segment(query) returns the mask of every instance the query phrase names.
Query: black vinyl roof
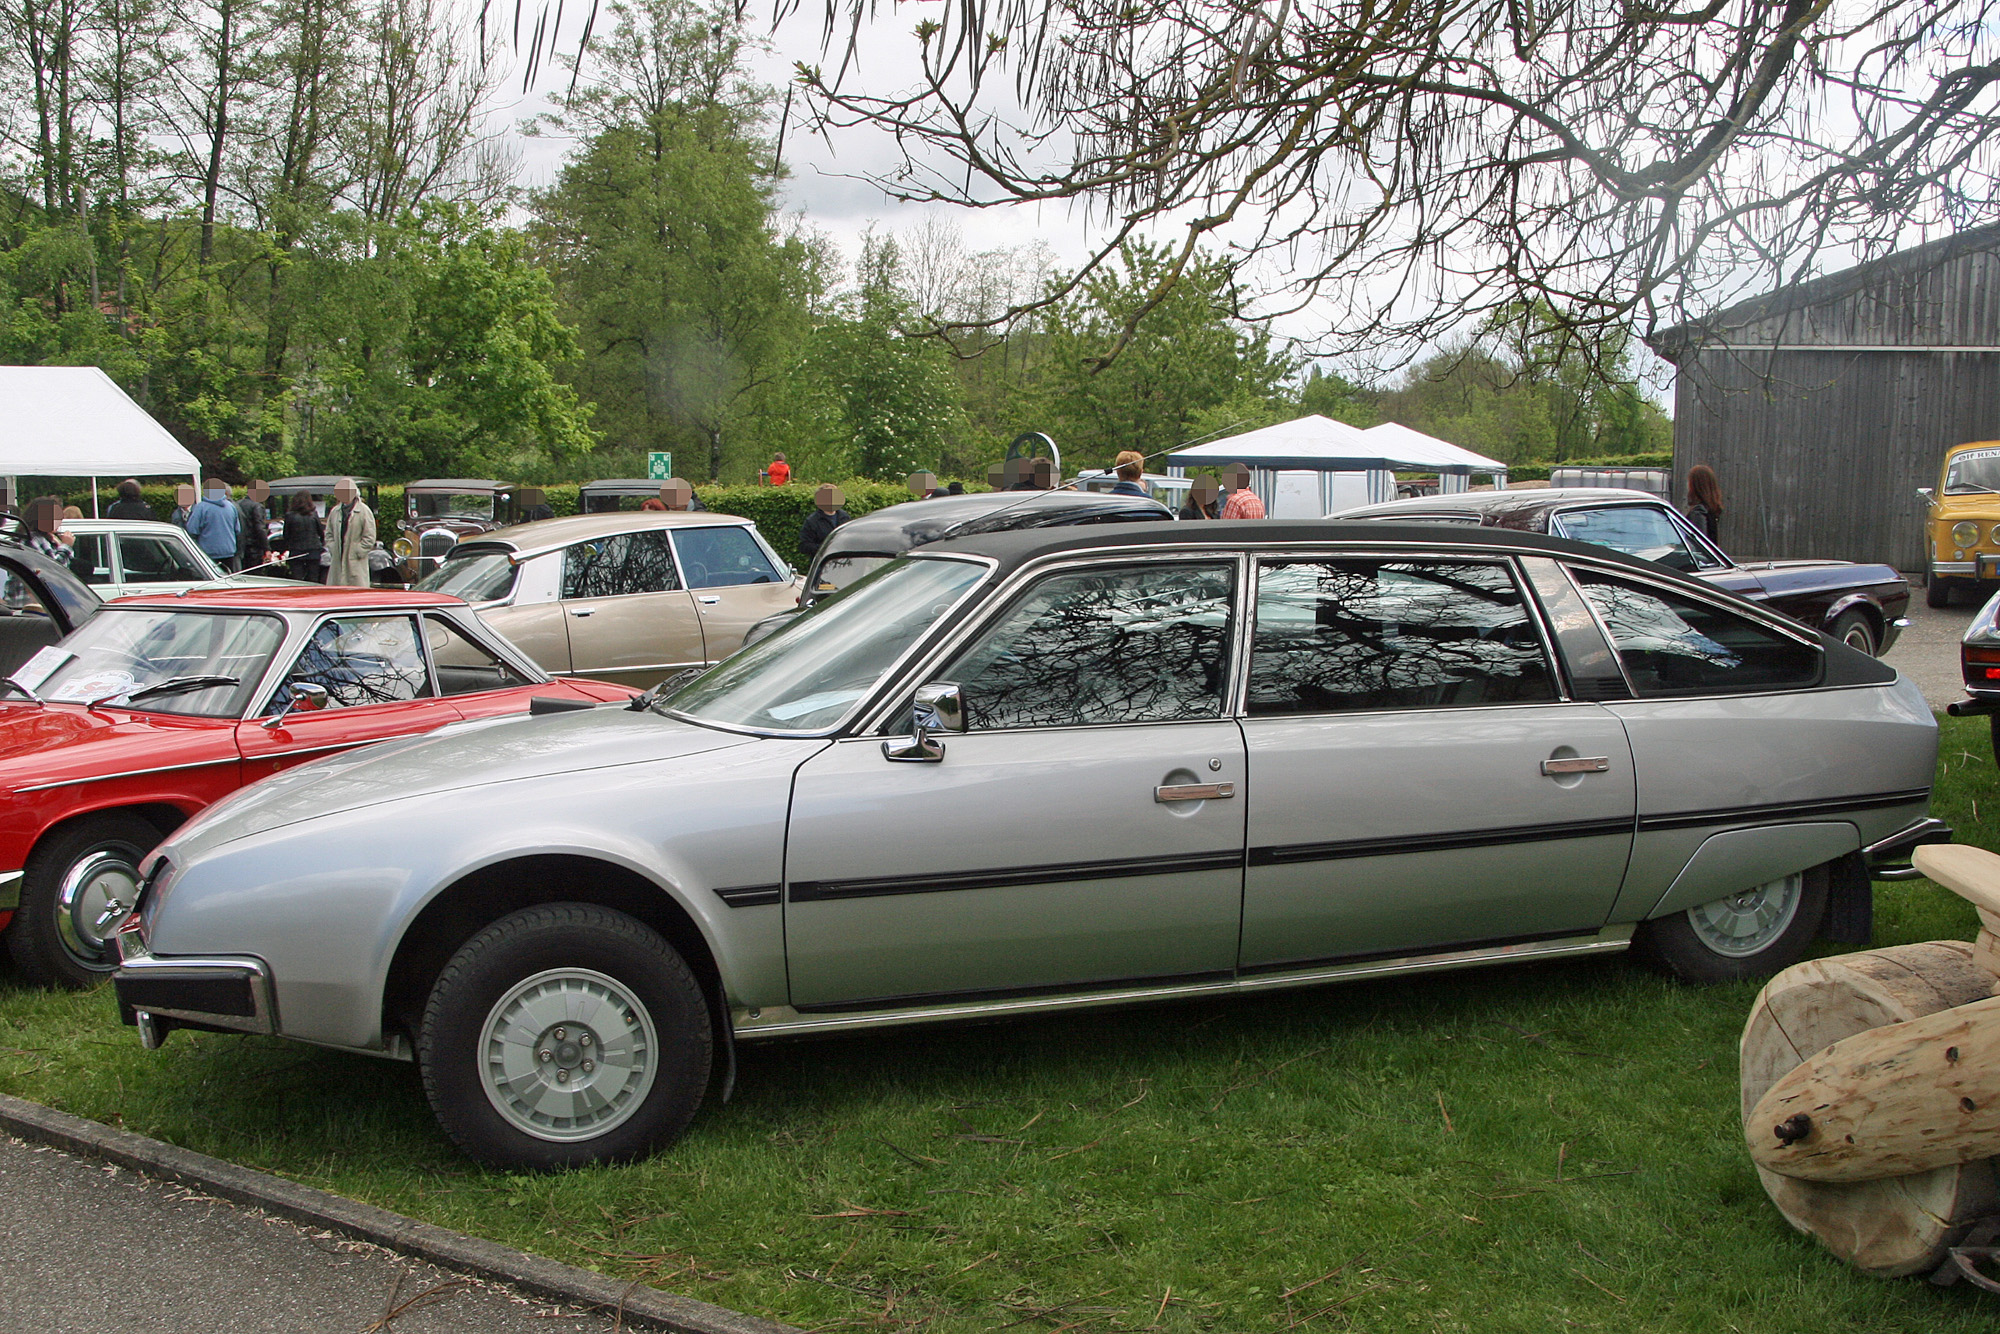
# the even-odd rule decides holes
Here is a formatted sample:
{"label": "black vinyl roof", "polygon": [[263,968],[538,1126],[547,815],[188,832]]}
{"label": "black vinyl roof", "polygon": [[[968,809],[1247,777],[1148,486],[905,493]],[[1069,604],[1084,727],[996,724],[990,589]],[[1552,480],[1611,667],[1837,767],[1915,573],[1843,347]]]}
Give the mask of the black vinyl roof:
{"label": "black vinyl roof", "polygon": [[1220,553],[1287,545],[1351,544],[1357,547],[1405,546],[1445,550],[1474,548],[1499,552],[1587,558],[1596,563],[1624,566],[1653,580],[1667,579],[1714,596],[1715,586],[1690,579],[1662,565],[1632,557],[1600,545],[1515,530],[1460,525],[1319,519],[1281,520],[1176,521],[1012,530],[949,539],[931,544],[913,555],[977,554],[998,560],[1002,575],[1038,559],[1077,550],[1126,549],[1136,556],[1153,551],[1211,550]]}
{"label": "black vinyl roof", "polygon": [[1170,520],[1172,511],[1153,498],[1069,490],[1052,491],[1001,491],[937,497],[900,503],[849,520],[829,535],[823,550],[832,552],[896,553],[939,540],[951,533],[970,534],[1008,529],[1087,524],[1094,526],[1116,516]]}

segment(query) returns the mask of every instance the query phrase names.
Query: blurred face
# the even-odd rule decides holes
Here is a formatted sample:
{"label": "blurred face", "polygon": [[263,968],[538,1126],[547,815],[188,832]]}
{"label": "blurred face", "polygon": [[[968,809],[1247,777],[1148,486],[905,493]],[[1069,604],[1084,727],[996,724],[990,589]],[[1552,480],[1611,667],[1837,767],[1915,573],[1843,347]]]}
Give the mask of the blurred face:
{"label": "blurred face", "polygon": [[1039,459],[1034,462],[1032,475],[1036,486],[1041,489],[1053,489],[1057,483],[1054,465],[1050,460]]}
{"label": "blurred face", "polygon": [[661,499],[670,511],[684,511],[689,509],[693,492],[691,485],[683,479],[670,478],[661,487]]}
{"label": "blurred face", "polygon": [[38,500],[31,506],[31,521],[36,531],[53,535],[57,530],[61,516],[60,509],[56,502],[49,500]]}
{"label": "blurred face", "polygon": [[1245,465],[1235,465],[1225,471],[1224,480],[1227,487],[1232,490],[1247,488],[1250,483],[1250,470]]}
{"label": "blurred face", "polygon": [[1207,476],[1199,476],[1192,482],[1191,497],[1196,504],[1209,505],[1216,499],[1219,489],[1215,479]]}
{"label": "blurred face", "polygon": [[907,480],[908,488],[914,496],[922,498],[937,487],[937,480],[934,474],[924,471],[911,473]]}
{"label": "blurred face", "polygon": [[840,488],[829,483],[821,485],[815,492],[815,504],[822,512],[831,514],[844,503],[844,494]]}
{"label": "blurred face", "polygon": [[268,485],[259,479],[251,482],[247,490],[248,497],[257,504],[265,504],[269,498],[270,492]]}
{"label": "blurred face", "polygon": [[176,489],[176,504],[183,509],[190,508],[196,503],[198,498],[196,489],[192,483],[178,485]]}
{"label": "blurred face", "polygon": [[226,501],[229,496],[228,486],[221,479],[211,477],[205,481],[204,485],[206,498],[212,501]]}
{"label": "blurred face", "polygon": [[358,498],[358,489],[352,479],[342,478],[337,482],[334,493],[335,498],[341,505],[353,504]]}

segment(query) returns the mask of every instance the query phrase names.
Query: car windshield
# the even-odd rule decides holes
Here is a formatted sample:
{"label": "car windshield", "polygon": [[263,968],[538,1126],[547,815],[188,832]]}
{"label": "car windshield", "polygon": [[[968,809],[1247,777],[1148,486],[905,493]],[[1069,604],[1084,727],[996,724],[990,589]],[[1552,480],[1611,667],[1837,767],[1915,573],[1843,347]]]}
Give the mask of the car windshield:
{"label": "car windshield", "polygon": [[812,731],[834,726],[932,625],[986,576],[987,566],[962,560],[902,558],[887,565],[835,595],[818,602],[777,633],[737,653],[663,701],[664,711],[698,722],[773,731]]}
{"label": "car windshield", "polygon": [[461,549],[446,557],[437,569],[417,582],[415,588],[419,591],[448,594],[475,603],[493,601],[506,596],[512,590],[516,568],[507,552],[490,549],[467,552]]}
{"label": "car windshield", "polygon": [[1564,512],[1554,520],[1560,535],[1605,547],[1683,571],[1715,567],[1718,563],[1707,553],[1691,543],[1663,508],[1647,505],[1626,505]]}
{"label": "car windshield", "polygon": [[422,518],[455,517],[490,521],[494,516],[495,497],[491,492],[475,493],[411,493],[408,498],[410,516]]}
{"label": "car windshield", "polygon": [[[284,621],[271,615],[222,613],[175,608],[124,609],[113,604],[51,651],[66,656],[53,670],[22,683],[50,702],[86,703],[105,701],[148,711],[215,718],[239,716],[285,635]],[[195,678],[211,682],[193,689]]]}
{"label": "car windshield", "polygon": [[2000,449],[1969,450],[1952,458],[1947,469],[1944,490],[1947,494],[1969,494],[1987,492],[2000,492]]}
{"label": "car windshield", "polygon": [[892,557],[885,555],[863,554],[848,554],[827,557],[822,563],[815,578],[813,592],[820,594],[841,590],[856,582],[865,575],[885,565]]}

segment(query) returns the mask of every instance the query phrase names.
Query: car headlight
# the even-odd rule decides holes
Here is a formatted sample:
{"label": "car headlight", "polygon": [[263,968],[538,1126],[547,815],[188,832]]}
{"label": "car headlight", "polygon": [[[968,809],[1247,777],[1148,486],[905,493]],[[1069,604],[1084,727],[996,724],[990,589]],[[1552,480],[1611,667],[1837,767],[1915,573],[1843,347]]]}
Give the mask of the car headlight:
{"label": "car headlight", "polygon": [[2000,524],[1995,524],[1990,532],[1990,539],[1993,544],[2000,545]]}
{"label": "car headlight", "polygon": [[416,555],[416,545],[407,537],[400,537],[394,544],[393,550],[398,557],[407,559]]}
{"label": "car headlight", "polygon": [[1970,521],[1962,521],[1955,524],[1950,531],[1954,544],[1960,547],[1971,547],[1979,541],[1979,530],[1976,524]]}

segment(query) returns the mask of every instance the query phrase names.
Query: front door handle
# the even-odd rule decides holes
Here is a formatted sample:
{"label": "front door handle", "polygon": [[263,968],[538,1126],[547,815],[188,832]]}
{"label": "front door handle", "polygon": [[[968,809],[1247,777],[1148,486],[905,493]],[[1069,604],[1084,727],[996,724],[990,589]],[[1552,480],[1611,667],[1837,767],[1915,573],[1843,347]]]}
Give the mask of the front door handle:
{"label": "front door handle", "polygon": [[1610,769],[1609,757],[1578,757],[1559,759],[1548,759],[1541,762],[1541,773],[1546,776],[1606,772]]}
{"label": "front door handle", "polygon": [[701,596],[696,599],[702,605],[717,605],[721,600],[719,596]]}
{"label": "front door handle", "polygon": [[573,609],[568,610],[571,616],[581,618],[593,615],[595,608]]}
{"label": "front door handle", "polygon": [[1155,790],[1155,802],[1192,801],[1233,798],[1235,794],[1234,783],[1182,784],[1157,786]]}

